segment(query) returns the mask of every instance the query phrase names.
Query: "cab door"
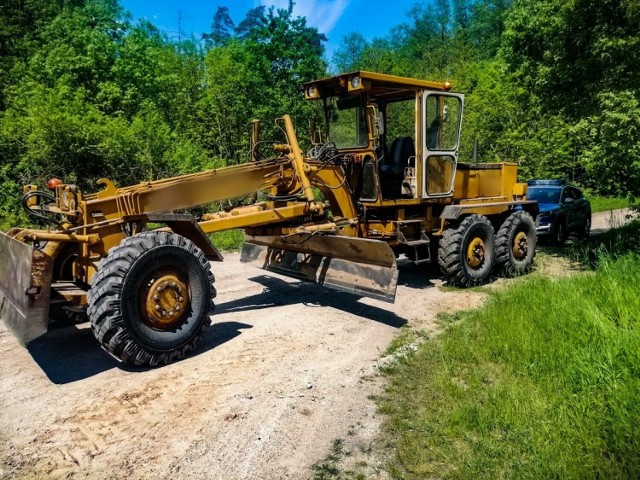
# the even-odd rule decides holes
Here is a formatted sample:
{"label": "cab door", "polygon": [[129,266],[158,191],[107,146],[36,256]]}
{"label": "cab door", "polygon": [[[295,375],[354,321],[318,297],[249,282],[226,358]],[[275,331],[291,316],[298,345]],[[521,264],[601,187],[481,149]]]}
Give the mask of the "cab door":
{"label": "cab door", "polygon": [[464,100],[464,96],[460,94],[439,92],[424,94],[422,113],[422,198],[440,197],[452,195],[459,151],[460,134]]}

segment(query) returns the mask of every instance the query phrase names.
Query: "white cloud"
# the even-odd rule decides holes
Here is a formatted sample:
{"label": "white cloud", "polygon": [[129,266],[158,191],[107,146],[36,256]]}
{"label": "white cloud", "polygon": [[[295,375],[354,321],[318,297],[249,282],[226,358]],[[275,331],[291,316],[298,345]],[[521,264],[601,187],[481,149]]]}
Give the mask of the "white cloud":
{"label": "white cloud", "polygon": [[[294,16],[301,16],[306,17],[307,25],[315,27],[322,33],[329,34],[337,23],[348,4],[350,0],[296,0],[293,11]],[[284,9],[288,8],[289,0],[259,0],[256,4],[263,5],[268,7],[273,5],[278,9]]]}

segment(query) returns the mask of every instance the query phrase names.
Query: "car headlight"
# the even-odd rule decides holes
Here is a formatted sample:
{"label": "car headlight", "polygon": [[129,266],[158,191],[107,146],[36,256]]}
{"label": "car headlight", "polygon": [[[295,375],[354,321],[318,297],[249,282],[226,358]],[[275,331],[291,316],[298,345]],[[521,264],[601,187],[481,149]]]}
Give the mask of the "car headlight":
{"label": "car headlight", "polygon": [[314,86],[309,86],[306,92],[308,97],[315,97],[317,93],[316,87]]}
{"label": "car headlight", "polygon": [[356,76],[351,78],[351,87],[354,89],[356,89],[360,87],[361,85],[361,81],[360,77]]}

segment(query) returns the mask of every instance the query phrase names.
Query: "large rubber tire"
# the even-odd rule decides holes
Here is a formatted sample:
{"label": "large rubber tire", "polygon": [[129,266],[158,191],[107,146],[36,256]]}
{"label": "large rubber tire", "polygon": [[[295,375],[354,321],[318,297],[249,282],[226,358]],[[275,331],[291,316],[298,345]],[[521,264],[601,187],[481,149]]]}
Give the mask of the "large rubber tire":
{"label": "large rubber tire", "polygon": [[516,211],[509,215],[500,227],[496,235],[495,248],[496,246],[496,272],[503,276],[508,278],[515,277],[526,274],[531,270],[535,254],[537,241],[535,223],[530,214],[524,211]]}
{"label": "large rubber tire", "polygon": [[[109,353],[123,362],[138,366],[154,366],[166,364],[183,358],[197,346],[205,328],[209,326],[215,294],[214,279],[209,263],[202,251],[189,240],[177,234],[165,232],[144,232],[126,239],[118,246],[112,249],[100,263],[88,294],[88,312],[94,335],[102,347]],[[161,278],[177,278],[179,285],[186,288],[185,294],[173,282],[174,291],[167,292],[176,303],[180,294],[182,310],[173,312],[178,320],[172,320],[173,324],[159,324],[152,321],[156,312],[150,314],[149,301],[152,296],[151,290],[161,289]]]}
{"label": "large rubber tire", "polygon": [[[439,243],[438,258],[438,263],[447,283],[457,286],[464,287],[479,285],[487,280],[492,270],[495,258],[494,239],[494,228],[486,217],[475,214],[464,219],[457,228],[450,228],[444,231]],[[475,246],[474,250],[481,255],[474,257],[469,255],[470,251]]]}

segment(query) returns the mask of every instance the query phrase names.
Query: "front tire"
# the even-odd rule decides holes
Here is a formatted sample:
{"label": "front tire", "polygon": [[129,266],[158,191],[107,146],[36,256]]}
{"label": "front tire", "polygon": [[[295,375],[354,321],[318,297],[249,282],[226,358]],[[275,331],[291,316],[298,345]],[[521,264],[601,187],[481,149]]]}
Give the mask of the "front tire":
{"label": "front tire", "polygon": [[100,263],[88,294],[88,312],[94,335],[103,349],[121,361],[138,366],[155,366],[170,363],[183,358],[196,347],[210,321],[209,315],[215,295],[214,280],[209,263],[202,251],[189,240],[175,233],[161,232],[145,232],[128,238],[111,250]]}
{"label": "front tire", "polygon": [[536,232],[534,220],[526,211],[515,211],[501,225],[496,235],[496,270],[502,275],[508,278],[519,276],[528,273],[532,268],[536,245]]}
{"label": "front tire", "polygon": [[485,282],[490,274],[495,261],[494,238],[494,228],[486,217],[475,214],[464,219],[457,228],[450,228],[445,230],[440,240],[438,255],[438,263],[447,283],[457,286],[464,287],[479,285]]}

